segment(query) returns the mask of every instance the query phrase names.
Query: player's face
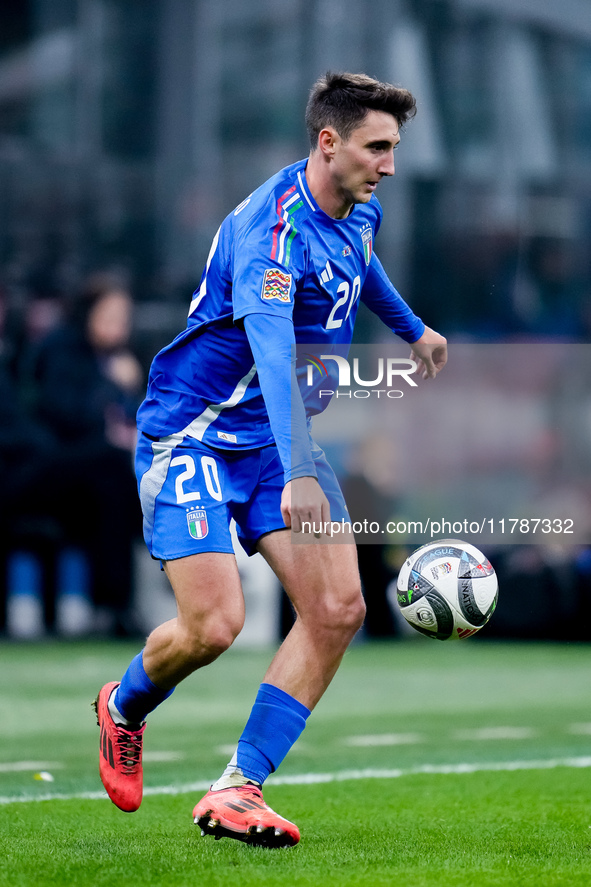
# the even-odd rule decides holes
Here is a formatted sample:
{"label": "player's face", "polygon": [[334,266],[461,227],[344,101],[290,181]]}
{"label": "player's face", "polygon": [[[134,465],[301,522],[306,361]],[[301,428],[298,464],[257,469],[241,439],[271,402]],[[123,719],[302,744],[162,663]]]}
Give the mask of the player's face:
{"label": "player's face", "polygon": [[347,204],[349,208],[356,203],[367,203],[383,176],[392,176],[395,170],[394,163],[394,150],[400,140],[398,123],[394,117],[386,112],[370,110],[359,127],[354,130],[346,143],[335,132],[331,168],[333,184],[342,201],[343,207]]}

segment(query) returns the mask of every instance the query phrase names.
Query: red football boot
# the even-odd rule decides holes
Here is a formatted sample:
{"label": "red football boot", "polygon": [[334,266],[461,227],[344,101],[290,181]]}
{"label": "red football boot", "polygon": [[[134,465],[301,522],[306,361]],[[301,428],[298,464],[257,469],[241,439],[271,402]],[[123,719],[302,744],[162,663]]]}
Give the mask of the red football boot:
{"label": "red football boot", "polygon": [[125,812],[135,812],[141,804],[143,791],[142,747],[145,723],[138,729],[131,730],[115,724],[108,709],[108,701],[113,690],[119,686],[119,682],[111,682],[104,685],[93,704],[97,715],[97,722],[100,728],[100,777],[109,796],[115,805]]}
{"label": "red football boot", "polygon": [[202,835],[212,835],[217,839],[224,837],[234,838],[252,845],[272,848],[293,846],[299,842],[300,834],[296,825],[278,815],[264,802],[261,790],[258,786],[245,785],[214,791],[209,791],[194,808],[193,814],[194,822],[202,828]]}

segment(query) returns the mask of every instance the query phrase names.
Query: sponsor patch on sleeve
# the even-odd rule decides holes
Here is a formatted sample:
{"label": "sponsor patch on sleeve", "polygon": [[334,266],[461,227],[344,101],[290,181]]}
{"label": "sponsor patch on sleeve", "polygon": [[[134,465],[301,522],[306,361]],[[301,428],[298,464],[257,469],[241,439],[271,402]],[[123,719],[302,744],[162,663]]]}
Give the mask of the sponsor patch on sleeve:
{"label": "sponsor patch on sleeve", "polygon": [[290,292],[292,279],[292,275],[284,272],[276,268],[266,269],[264,276],[261,297],[264,300],[269,300],[276,299],[283,303],[287,303],[291,302]]}

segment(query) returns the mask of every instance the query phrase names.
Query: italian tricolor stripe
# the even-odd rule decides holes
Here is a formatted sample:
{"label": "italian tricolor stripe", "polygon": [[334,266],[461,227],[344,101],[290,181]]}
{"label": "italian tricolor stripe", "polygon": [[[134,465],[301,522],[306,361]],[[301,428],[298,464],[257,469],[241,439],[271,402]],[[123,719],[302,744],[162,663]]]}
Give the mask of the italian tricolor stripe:
{"label": "italian tricolor stripe", "polygon": [[291,245],[297,231],[291,219],[296,210],[303,206],[303,201],[294,185],[277,200],[277,214],[279,219],[274,229],[271,257],[275,262],[282,263],[285,267],[289,264]]}

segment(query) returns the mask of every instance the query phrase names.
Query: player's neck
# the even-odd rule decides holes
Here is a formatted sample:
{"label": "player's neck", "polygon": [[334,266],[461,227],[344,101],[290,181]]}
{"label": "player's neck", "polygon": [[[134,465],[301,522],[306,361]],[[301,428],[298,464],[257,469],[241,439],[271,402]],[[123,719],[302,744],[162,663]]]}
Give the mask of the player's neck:
{"label": "player's neck", "polygon": [[310,191],[317,204],[326,214],[335,219],[345,219],[350,213],[354,204],[337,189],[332,179],[322,156],[319,152],[311,152],[306,168],[306,180]]}

